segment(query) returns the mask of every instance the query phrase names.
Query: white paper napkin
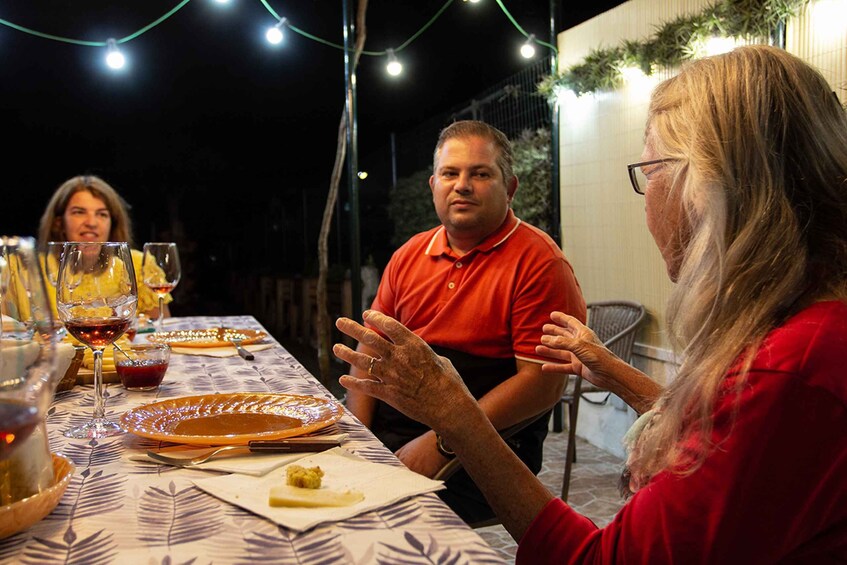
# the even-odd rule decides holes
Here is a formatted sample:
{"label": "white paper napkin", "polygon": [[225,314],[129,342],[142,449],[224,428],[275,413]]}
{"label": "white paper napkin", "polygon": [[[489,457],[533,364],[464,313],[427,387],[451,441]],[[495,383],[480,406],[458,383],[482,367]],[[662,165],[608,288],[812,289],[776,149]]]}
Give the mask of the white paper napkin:
{"label": "white paper napkin", "polygon": [[[221,358],[228,357],[237,356],[238,352],[234,346],[201,348],[171,346],[171,352],[179,354],[208,356]],[[261,344],[243,345],[242,347],[248,351],[252,352],[256,352],[272,348],[273,344],[268,343],[266,344]]]}
{"label": "white paper napkin", "polygon": [[[199,465],[188,467],[192,469],[207,470],[255,476],[262,476],[273,470],[314,454],[309,452],[297,453],[248,453],[235,456],[224,455]],[[165,454],[180,457],[192,457],[215,448],[211,447],[190,448],[180,445],[163,448],[157,451]],[[128,456],[130,460],[166,465],[166,463],[148,457],[146,453],[132,453]],[[348,433],[316,436],[322,439],[336,439],[340,442],[348,438]]]}
{"label": "white paper napkin", "polygon": [[246,477],[242,475],[230,475],[192,480],[197,487],[227,502],[243,508],[292,530],[304,531],[322,523],[338,521],[391,504],[409,497],[444,489],[443,482],[429,479],[406,468],[368,462],[339,447],[301,459],[296,463],[305,467],[319,466],[324,472],[322,488],[344,491],[350,489],[360,491],[365,496],[362,501],[351,506],[332,508],[303,508],[271,507],[268,502],[271,487],[287,484],[285,468],[276,469],[261,477]]}

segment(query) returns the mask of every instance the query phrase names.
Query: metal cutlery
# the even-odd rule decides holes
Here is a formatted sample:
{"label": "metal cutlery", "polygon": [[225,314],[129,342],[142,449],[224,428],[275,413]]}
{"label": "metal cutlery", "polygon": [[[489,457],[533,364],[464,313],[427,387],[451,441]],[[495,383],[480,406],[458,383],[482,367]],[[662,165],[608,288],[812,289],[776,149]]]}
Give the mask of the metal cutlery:
{"label": "metal cutlery", "polygon": [[241,339],[229,337],[226,339],[231,342],[235,346],[237,350],[239,355],[246,360],[254,360],[254,355],[243,347],[241,343]]}
{"label": "metal cutlery", "polygon": [[175,466],[192,467],[205,463],[223,453],[235,451],[246,451],[252,453],[284,453],[321,452],[340,445],[340,440],[336,438],[313,438],[295,438],[279,440],[257,440],[251,441],[246,445],[234,445],[218,447],[193,456],[176,456],[150,450],[146,451],[148,457],[158,462]]}

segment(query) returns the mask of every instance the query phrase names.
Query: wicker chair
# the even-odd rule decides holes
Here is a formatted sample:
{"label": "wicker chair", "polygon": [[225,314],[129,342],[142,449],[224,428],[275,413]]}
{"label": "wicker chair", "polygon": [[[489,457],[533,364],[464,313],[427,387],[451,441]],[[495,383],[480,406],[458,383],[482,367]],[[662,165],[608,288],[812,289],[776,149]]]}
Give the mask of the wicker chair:
{"label": "wicker chair", "polygon": [[[605,301],[587,304],[588,316],[588,325],[597,335],[607,348],[620,358],[629,363],[637,329],[647,316],[643,305],[629,301]],[[593,392],[604,392],[604,390],[584,380],[579,376],[571,375],[560,405],[568,405],[568,434],[562,492],[562,499],[567,501],[572,466],[576,459],[576,445],[575,441],[577,420],[580,398],[583,394]],[[553,418],[561,418],[561,410],[557,413]],[[561,424],[556,420],[558,430],[561,430]]]}

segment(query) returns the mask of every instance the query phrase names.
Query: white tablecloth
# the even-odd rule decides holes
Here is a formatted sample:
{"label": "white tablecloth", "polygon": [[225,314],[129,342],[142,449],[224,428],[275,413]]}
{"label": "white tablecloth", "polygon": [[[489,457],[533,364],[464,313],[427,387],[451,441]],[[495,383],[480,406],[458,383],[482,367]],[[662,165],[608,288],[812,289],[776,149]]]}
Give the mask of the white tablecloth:
{"label": "white tablecloth", "polygon": [[[303,533],[294,532],[236,506],[224,502],[197,488],[191,480],[203,471],[147,464],[129,458],[160,443],[129,435],[99,440],[70,440],[60,432],[90,416],[93,404],[92,387],[78,387],[57,396],[47,420],[51,450],[71,458],[77,471],[58,507],[35,527],[0,541],[0,563],[84,563],[88,564],[133,563],[502,563],[502,559],[434,494],[421,495],[335,523],[320,525]],[[108,385],[107,416],[118,418],[126,409],[168,397],[235,392],[272,392],[332,396],[295,358],[275,342],[272,348],[255,353],[255,360],[174,355],[162,386],[156,393],[128,392],[119,385]],[[350,435],[343,447],[368,461],[400,465],[399,461],[358,421],[346,414],[333,428]],[[184,318],[168,324],[168,330],[210,327],[221,324],[221,318]],[[227,326],[262,329],[253,317],[224,317]]]}

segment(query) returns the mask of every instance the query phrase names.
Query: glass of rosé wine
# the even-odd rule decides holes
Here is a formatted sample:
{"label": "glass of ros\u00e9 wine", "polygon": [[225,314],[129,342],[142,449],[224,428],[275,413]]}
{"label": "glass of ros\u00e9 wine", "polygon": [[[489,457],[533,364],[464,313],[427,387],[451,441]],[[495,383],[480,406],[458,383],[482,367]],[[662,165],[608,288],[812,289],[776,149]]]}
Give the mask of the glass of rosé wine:
{"label": "glass of ros\u00e9 wine", "polygon": [[102,372],[102,357],[104,349],[127,331],[136,315],[137,303],[137,286],[128,243],[104,242],[66,242],[64,248],[57,283],[57,309],[68,333],[92,349],[94,361],[94,410],[93,417],[65,431],[64,436],[75,438],[101,438],[125,433],[119,423],[106,419]]}
{"label": "glass of ros\u00e9 wine", "polygon": [[161,331],[164,317],[164,299],[177,285],[181,276],[181,270],[179,256],[176,243],[168,242],[152,242],[144,244],[142,266],[142,282],[156,294],[159,300],[158,309],[158,316],[154,324],[157,331]]}

